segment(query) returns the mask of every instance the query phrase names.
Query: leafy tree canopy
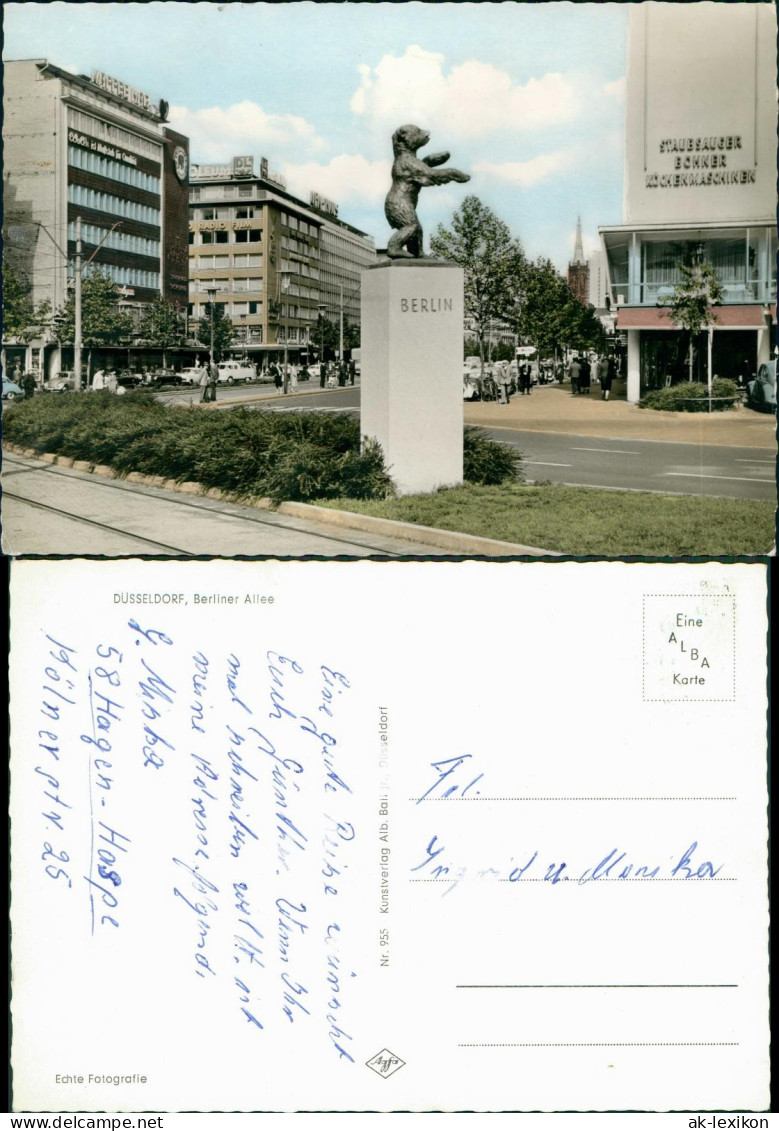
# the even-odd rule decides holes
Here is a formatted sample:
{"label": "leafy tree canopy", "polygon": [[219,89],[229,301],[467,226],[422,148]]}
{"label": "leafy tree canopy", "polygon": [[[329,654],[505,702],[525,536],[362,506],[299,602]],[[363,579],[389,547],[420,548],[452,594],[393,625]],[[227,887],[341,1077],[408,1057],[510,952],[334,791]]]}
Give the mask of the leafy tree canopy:
{"label": "leafy tree canopy", "polygon": [[3,339],[7,341],[14,340],[21,343],[27,343],[40,333],[47,320],[51,308],[48,302],[41,303],[36,306],[31,298],[32,288],[25,276],[4,261],[2,270],[3,280]]}
{"label": "leafy tree canopy", "polygon": [[210,349],[211,335],[211,320],[213,308],[213,329],[214,357],[216,361],[220,361],[229,349],[235,333],[233,325],[230,319],[225,313],[223,303],[207,303],[203,308],[204,313],[199,322],[190,323],[191,331],[206,347]]}
{"label": "leafy tree canopy", "polygon": [[181,343],[183,336],[183,327],[179,310],[160,295],[143,309],[138,331],[140,337],[148,341],[155,347],[163,351],[163,365],[166,364],[165,351]]}
{"label": "leafy tree canopy", "polygon": [[431,239],[431,248],[435,255],[459,264],[465,271],[465,316],[472,321],[480,349],[480,356],[484,361],[484,343],[490,321],[508,321],[514,314],[519,294],[525,257],[519,242],[513,238],[507,225],[476,196],[468,195],[453,216],[450,230],[440,225]]}
{"label": "leafy tree canopy", "polygon": [[[133,320],[130,314],[119,309],[119,291],[111,279],[97,270],[82,279],[82,310],[81,325],[83,346],[92,348],[118,343],[129,338],[133,331]],[[53,316],[52,325],[60,342],[73,343],[75,338],[75,292],[71,290],[65,303]]]}

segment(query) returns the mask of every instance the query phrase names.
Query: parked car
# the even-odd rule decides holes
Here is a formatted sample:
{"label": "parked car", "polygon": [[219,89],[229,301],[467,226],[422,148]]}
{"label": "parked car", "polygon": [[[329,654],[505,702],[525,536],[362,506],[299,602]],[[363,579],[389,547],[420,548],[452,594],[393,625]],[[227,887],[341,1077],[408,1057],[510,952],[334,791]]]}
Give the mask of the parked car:
{"label": "parked car", "polygon": [[199,382],[202,367],[189,367],[184,369],[183,369],[179,375],[181,379],[180,383],[187,385],[197,385]]}
{"label": "parked car", "polygon": [[153,383],[159,385],[182,385],[182,380],[181,374],[169,369],[161,369],[153,372]]}
{"label": "parked car", "polygon": [[42,388],[42,392],[61,393],[72,391],[75,387],[74,371],[60,371],[52,376],[48,382],[44,382]]}
{"label": "parked car", "polygon": [[117,374],[117,387],[125,390],[135,388],[144,384],[144,377],[142,373],[133,372],[129,370],[123,370]]}
{"label": "parked car", "polygon": [[3,377],[2,399],[9,401],[22,400],[25,395],[23,390],[15,383],[4,376]]}
{"label": "parked car", "polygon": [[761,364],[756,377],[747,384],[747,405],[757,411],[776,413],[776,360]]}
{"label": "parked car", "polygon": [[218,363],[218,382],[232,384],[238,382],[244,382],[256,379],[256,370],[254,365],[247,363],[231,360]]}

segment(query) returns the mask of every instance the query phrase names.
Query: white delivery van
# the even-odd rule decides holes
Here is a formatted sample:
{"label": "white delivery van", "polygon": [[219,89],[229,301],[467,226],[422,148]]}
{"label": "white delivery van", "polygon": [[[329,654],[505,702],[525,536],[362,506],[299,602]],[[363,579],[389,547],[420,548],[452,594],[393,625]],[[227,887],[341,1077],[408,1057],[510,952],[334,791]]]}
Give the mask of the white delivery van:
{"label": "white delivery van", "polygon": [[234,360],[229,360],[218,363],[218,379],[219,383],[227,383],[232,384],[238,382],[244,382],[256,379],[256,370],[254,365],[247,362],[241,362]]}

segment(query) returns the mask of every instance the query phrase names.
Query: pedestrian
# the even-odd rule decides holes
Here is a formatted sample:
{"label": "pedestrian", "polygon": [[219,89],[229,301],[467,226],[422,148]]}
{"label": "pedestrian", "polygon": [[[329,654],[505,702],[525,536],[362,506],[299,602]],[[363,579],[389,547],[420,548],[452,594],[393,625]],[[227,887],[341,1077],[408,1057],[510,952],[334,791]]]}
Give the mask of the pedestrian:
{"label": "pedestrian", "polygon": [[580,363],[579,390],[581,394],[589,394],[591,383],[591,366],[588,358],[585,354],[581,359]]}
{"label": "pedestrian", "polygon": [[507,362],[500,362],[499,380],[501,391],[501,403],[510,404],[511,376]]}
{"label": "pedestrian", "polygon": [[323,389],[325,388],[328,372],[328,366],[326,361],[323,358],[320,363],[320,388]]}
{"label": "pedestrian", "polygon": [[569,365],[569,376],[571,384],[572,395],[577,395],[579,392],[579,386],[581,367],[579,357],[575,354]]}
{"label": "pedestrian", "polygon": [[208,366],[205,362],[200,369],[197,383],[202,392],[201,399],[201,403],[207,403],[209,400],[209,375]]}
{"label": "pedestrian", "polygon": [[348,368],[350,385],[354,386],[355,382],[356,372],[356,363],[354,359],[350,359],[348,364]]}
{"label": "pedestrian", "polygon": [[210,402],[216,402],[217,396],[216,394],[218,378],[218,368],[215,362],[210,361],[208,368]]}
{"label": "pedestrian", "polygon": [[752,379],[753,375],[752,368],[748,359],[744,359],[738,376],[738,385],[745,388]]}
{"label": "pedestrian", "polygon": [[282,390],[284,395],[289,394],[290,384],[290,376],[289,365],[285,362],[283,366],[282,381]]}
{"label": "pedestrian", "polygon": [[274,359],[269,366],[269,372],[273,379],[274,386],[277,391],[281,391],[283,385],[280,367]]}
{"label": "pedestrian", "polygon": [[531,373],[530,364],[525,361],[521,363],[519,371],[519,382],[522,395],[526,395],[530,394],[531,388]]}
{"label": "pedestrian", "polygon": [[105,371],[101,368],[95,372],[91,386],[93,391],[101,391],[106,387],[105,382]]}
{"label": "pedestrian", "polygon": [[28,370],[25,373],[21,379],[21,387],[23,390],[26,398],[30,398],[35,394],[36,388],[36,383],[34,374]]}
{"label": "pedestrian", "polygon": [[616,368],[613,356],[609,356],[605,363],[601,365],[601,374],[600,378],[601,388],[601,399],[608,401],[613,381],[616,375]]}
{"label": "pedestrian", "polygon": [[338,383],[339,387],[344,387],[346,383],[346,367],[344,359],[340,359],[338,363]]}
{"label": "pedestrian", "polygon": [[297,390],[298,374],[298,366],[292,363],[289,368],[290,380],[290,387],[293,392]]}
{"label": "pedestrian", "polygon": [[118,378],[115,370],[112,370],[106,373],[105,386],[108,391],[115,394],[118,388]]}

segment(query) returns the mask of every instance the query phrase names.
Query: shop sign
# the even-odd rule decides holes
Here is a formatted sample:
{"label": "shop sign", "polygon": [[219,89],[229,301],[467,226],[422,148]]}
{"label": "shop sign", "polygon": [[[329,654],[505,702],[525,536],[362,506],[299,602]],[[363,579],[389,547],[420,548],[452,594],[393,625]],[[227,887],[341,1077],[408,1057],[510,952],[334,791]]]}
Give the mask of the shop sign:
{"label": "shop sign", "polygon": [[228,226],[226,221],[222,220],[215,220],[213,221],[204,221],[199,223],[198,227],[200,231],[226,230]]}
{"label": "shop sign", "polygon": [[190,179],[210,179],[224,177],[228,178],[232,176],[232,165],[226,164],[222,164],[202,165],[194,164],[190,166]]}
{"label": "shop sign", "polygon": [[251,156],[238,156],[233,158],[233,176],[248,176],[250,177],[254,175],[254,158]]}
{"label": "shop sign", "polygon": [[312,190],[310,194],[310,204],[315,208],[321,211],[336,217],[338,216],[338,204],[323,196],[317,192]]}
{"label": "shop sign", "polygon": [[756,167],[738,167],[743,151],[742,135],[708,135],[695,137],[664,138],[659,141],[657,153],[666,159],[666,170],[658,172],[646,172],[645,177],[645,188],[668,188],[754,184],[756,179]]}
{"label": "shop sign", "polygon": [[132,166],[137,167],[137,156],[113,145],[88,136],[72,129],[67,132],[69,143]]}
{"label": "shop sign", "polygon": [[261,156],[260,161],[260,175],[261,179],[265,180],[277,185],[281,188],[286,189],[287,185],[286,180],[283,175],[274,170],[270,169],[267,158]]}
{"label": "shop sign", "polygon": [[94,70],[91,77],[93,84],[108,92],[121,98],[130,104],[150,112],[152,111],[152,103],[149,95],[119,80],[107,75],[102,72]]}

